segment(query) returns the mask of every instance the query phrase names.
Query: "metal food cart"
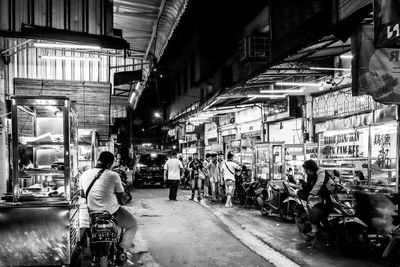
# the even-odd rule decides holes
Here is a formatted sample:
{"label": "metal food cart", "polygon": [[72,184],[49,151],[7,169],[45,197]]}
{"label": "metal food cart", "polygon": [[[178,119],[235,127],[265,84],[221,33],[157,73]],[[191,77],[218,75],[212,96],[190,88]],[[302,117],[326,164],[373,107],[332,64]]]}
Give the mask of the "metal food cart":
{"label": "metal food cart", "polygon": [[77,187],[78,173],[77,111],[73,108],[69,97],[27,96],[11,96],[12,130],[12,155],[11,170],[9,180],[10,188],[4,195],[0,204],[0,266],[34,266],[65,265],[72,264],[71,260],[75,251],[77,242],[78,192]]}

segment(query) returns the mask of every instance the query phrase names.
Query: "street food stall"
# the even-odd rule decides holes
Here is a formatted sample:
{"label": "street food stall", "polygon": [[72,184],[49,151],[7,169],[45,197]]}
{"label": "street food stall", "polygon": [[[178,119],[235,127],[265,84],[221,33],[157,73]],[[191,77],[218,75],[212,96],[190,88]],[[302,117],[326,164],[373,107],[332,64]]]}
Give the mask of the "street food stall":
{"label": "street food stall", "polygon": [[77,220],[78,208],[77,204],[78,158],[77,113],[68,97],[24,96],[11,96],[12,129],[11,156],[11,170],[9,180],[9,188],[1,198],[0,207],[0,266],[32,266],[65,265],[70,264],[77,244]]}
{"label": "street food stall", "polygon": [[392,228],[392,218],[395,208],[389,199],[387,195],[398,192],[398,172],[399,122],[397,118],[398,111],[396,106],[387,106],[372,112],[341,119],[328,121],[321,127],[317,127],[319,142],[319,154],[320,166],[328,170],[338,170],[341,175],[341,181],[351,187],[357,203],[357,214],[373,231],[387,236]]}
{"label": "street food stall", "polygon": [[283,177],[283,146],[284,146],[282,142],[277,142],[273,143],[257,143],[254,145],[255,155],[255,179],[262,179],[281,180]]}

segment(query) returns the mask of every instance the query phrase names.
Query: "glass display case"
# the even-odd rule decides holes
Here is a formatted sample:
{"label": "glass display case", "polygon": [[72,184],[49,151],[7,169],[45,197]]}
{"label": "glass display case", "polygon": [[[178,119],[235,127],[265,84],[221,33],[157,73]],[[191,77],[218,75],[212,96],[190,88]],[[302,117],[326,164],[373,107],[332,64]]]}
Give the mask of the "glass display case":
{"label": "glass display case", "polygon": [[369,154],[368,150],[369,144],[369,128],[365,127],[363,128],[352,128],[344,130],[325,131],[319,135],[319,158],[321,167],[327,170],[338,170],[340,173],[342,182],[353,184],[355,183],[364,184],[368,184]]}
{"label": "glass display case", "polygon": [[284,147],[285,176],[291,175],[293,176],[295,181],[297,182],[301,179],[304,179],[303,175],[302,164],[304,163],[305,159],[305,148],[304,144],[286,144]]}
{"label": "glass display case", "polygon": [[270,179],[270,147],[269,143],[259,143],[254,145],[255,151],[255,178],[258,179]]}
{"label": "glass display case", "polygon": [[77,234],[78,188],[78,160],[77,111],[72,107],[71,101],[66,97],[28,96],[11,96],[12,131],[11,164],[10,178],[11,190],[2,197],[5,202],[0,203],[0,249],[0,259],[6,259],[0,265],[13,266],[36,266],[69,264],[78,238]]}
{"label": "glass display case", "polygon": [[264,179],[281,180],[283,177],[283,143],[279,142],[274,143],[258,143],[254,145],[255,153],[255,178],[260,179]]}
{"label": "glass display case", "polygon": [[98,157],[100,152],[99,147],[99,140],[97,132],[94,130],[83,129],[79,129],[78,132],[79,154],[79,170],[83,172],[89,169],[94,168]]}

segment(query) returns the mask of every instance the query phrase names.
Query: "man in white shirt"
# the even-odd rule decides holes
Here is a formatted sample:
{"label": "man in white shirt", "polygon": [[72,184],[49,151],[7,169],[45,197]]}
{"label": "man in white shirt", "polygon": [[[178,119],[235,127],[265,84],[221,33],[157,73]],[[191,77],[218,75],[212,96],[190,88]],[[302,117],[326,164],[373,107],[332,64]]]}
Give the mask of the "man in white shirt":
{"label": "man in white shirt", "polygon": [[[137,221],[130,212],[119,204],[124,198],[124,189],[119,175],[110,169],[114,161],[114,155],[108,151],[104,151],[99,156],[96,167],[83,173],[80,179],[81,196],[86,196],[88,209],[92,211],[107,211],[114,216],[117,222],[118,226],[126,230],[119,245],[123,248],[125,252],[129,252],[129,248],[132,246],[132,242],[136,234],[138,226]],[[91,182],[98,176],[94,183]],[[91,189],[89,188],[92,183]]]}
{"label": "man in white shirt", "polygon": [[167,160],[164,167],[164,180],[168,180],[169,182],[170,189],[169,198],[170,200],[177,201],[176,197],[177,195],[178,188],[180,179],[183,174],[183,166],[181,162],[177,158],[177,154],[174,150],[171,155],[171,159]]}
{"label": "man in white shirt", "polygon": [[225,183],[225,189],[227,197],[226,204],[224,206],[228,208],[233,207],[231,200],[232,197],[234,193],[235,181],[235,174],[237,170],[240,170],[240,166],[234,162],[233,161],[233,155],[232,153],[228,153],[227,157],[227,161],[226,161],[222,163],[222,167],[223,175]]}

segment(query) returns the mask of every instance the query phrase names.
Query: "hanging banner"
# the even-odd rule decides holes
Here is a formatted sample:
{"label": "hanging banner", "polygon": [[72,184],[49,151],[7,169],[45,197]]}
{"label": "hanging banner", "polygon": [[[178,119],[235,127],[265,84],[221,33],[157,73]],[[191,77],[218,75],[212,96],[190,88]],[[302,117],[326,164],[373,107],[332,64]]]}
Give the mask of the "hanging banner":
{"label": "hanging banner", "polygon": [[366,94],[370,95],[378,102],[389,104],[400,103],[400,49],[393,49],[387,48],[375,49],[373,42],[373,30],[372,25],[365,25],[352,38],[352,53],[354,57],[352,63],[352,86],[353,96],[363,95]]}
{"label": "hanging banner", "polygon": [[399,27],[400,21],[400,2],[397,0],[374,0],[374,29],[375,41],[376,47],[382,47],[391,48],[400,47],[400,31]]}

